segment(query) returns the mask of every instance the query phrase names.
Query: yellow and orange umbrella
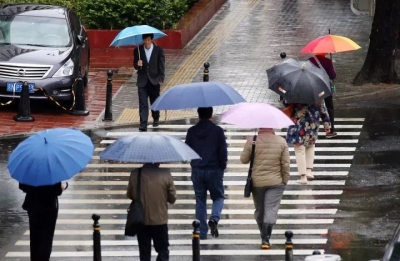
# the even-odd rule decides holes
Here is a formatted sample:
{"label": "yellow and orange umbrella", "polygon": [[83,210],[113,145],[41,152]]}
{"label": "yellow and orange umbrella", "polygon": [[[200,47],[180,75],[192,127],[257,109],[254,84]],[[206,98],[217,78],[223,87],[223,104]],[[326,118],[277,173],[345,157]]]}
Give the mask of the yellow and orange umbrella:
{"label": "yellow and orange umbrella", "polygon": [[334,35],[329,34],[324,36],[319,37],[308,43],[301,51],[301,53],[311,53],[315,54],[322,53],[334,53],[357,50],[361,48],[357,43],[346,37]]}

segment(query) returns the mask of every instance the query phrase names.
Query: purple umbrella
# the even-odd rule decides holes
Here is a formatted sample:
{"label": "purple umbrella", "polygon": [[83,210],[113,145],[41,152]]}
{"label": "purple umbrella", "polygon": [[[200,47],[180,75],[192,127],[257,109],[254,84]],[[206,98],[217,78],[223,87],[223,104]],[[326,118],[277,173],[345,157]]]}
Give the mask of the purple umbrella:
{"label": "purple umbrella", "polygon": [[292,120],[285,114],[279,109],[271,105],[264,103],[240,103],[233,106],[226,112],[222,115],[221,122],[226,123],[232,124],[244,127],[253,128],[266,128],[281,129],[289,126],[294,124]]}

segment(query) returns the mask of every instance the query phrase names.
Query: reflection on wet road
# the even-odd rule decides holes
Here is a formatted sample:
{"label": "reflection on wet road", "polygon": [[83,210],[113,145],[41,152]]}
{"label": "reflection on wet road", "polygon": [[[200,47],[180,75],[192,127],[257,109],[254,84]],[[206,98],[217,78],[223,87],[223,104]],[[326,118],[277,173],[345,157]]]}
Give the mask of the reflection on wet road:
{"label": "reflection on wet road", "polygon": [[[224,181],[226,193],[226,200],[220,224],[220,238],[203,240],[201,253],[209,260],[265,260],[265,256],[280,261],[284,254],[285,230],[294,231],[295,256],[300,260],[309,255],[316,249],[323,251],[326,247],[329,230],[335,221],[342,195],[364,121],[364,117],[352,118],[337,118],[337,138],[325,139],[323,129],[317,147],[314,170],[315,179],[306,185],[300,185],[295,182],[298,177],[293,148],[290,148],[291,158],[291,179],[284,194],[277,223],[273,230],[272,249],[267,251],[259,249],[259,232],[253,217],[254,210],[252,199],[243,199],[243,192],[248,166],[240,163],[239,156],[244,145],[246,136],[253,135],[255,130],[246,130],[233,126],[224,125],[229,146],[229,162]],[[79,257],[83,260],[90,260],[92,255],[91,224],[91,213],[101,214],[101,225],[103,260],[122,260],[129,256],[138,256],[137,240],[123,237],[123,232],[127,209],[129,202],[125,196],[125,192],[130,169],[140,165],[134,164],[112,163],[99,161],[98,153],[121,136],[135,134],[138,129],[123,129],[100,132],[97,134],[104,137],[96,148],[92,163],[70,183],[70,187],[60,199],[60,211],[54,241],[53,256],[60,260],[73,260]],[[191,260],[191,223],[194,218],[195,200],[190,175],[190,165],[186,163],[161,165],[171,169],[179,195],[176,204],[169,208],[169,223],[172,260]],[[29,231],[26,231],[6,255],[8,261],[17,258],[26,259],[29,255]],[[150,131],[160,132],[184,138],[189,125],[185,124],[164,125]],[[278,131],[277,135],[285,135],[285,131]]]}

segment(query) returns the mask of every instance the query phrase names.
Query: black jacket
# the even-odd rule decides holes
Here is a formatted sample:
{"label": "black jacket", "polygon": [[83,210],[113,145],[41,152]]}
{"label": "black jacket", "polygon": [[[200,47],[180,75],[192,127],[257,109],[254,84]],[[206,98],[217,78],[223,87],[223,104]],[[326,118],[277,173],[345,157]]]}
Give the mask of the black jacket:
{"label": "black jacket", "polygon": [[210,120],[201,120],[194,126],[193,126],[188,130],[185,143],[193,149],[197,153],[198,153],[201,159],[191,161],[191,168],[209,169],[213,169],[217,168],[225,170],[227,165],[227,145],[225,136],[224,132],[222,128],[216,125]]}
{"label": "black jacket", "polygon": [[139,68],[137,65],[139,58],[138,52],[138,48],[134,48],[134,67],[137,71],[138,76],[137,81],[137,87],[145,87],[148,80],[154,85],[158,85],[160,82],[164,82],[165,76],[165,57],[164,50],[160,47],[153,44],[153,49],[150,57],[150,61],[147,62],[146,54],[144,50],[144,45],[139,46],[140,54],[140,58],[143,62],[143,66]]}
{"label": "black jacket", "polygon": [[25,201],[22,206],[23,209],[28,211],[32,208],[48,209],[51,208],[58,208],[58,196],[62,195],[62,190],[61,183],[57,183],[53,185],[43,186],[38,186],[36,187],[19,183],[19,187],[22,191],[26,193]]}

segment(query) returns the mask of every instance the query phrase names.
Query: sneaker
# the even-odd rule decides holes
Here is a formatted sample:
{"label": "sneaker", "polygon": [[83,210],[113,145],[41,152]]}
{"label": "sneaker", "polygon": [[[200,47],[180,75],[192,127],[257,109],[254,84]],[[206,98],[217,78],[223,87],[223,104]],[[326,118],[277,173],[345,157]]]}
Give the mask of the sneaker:
{"label": "sneaker", "polygon": [[200,240],[206,240],[207,239],[207,235],[200,235]]}
{"label": "sneaker", "polygon": [[335,132],[331,132],[327,134],[326,133],[326,138],[332,138],[337,136],[337,133]]}
{"label": "sneaker", "polygon": [[209,229],[210,227],[212,237],[216,238],[220,235],[219,234],[217,226],[217,222],[213,221],[215,220],[210,220],[208,223]]}
{"label": "sneaker", "polygon": [[314,179],[314,175],[310,174],[306,174],[307,180],[309,178],[310,179]]}
{"label": "sneaker", "polygon": [[154,126],[152,127],[158,127],[159,125],[159,120],[158,119],[156,120],[157,119],[154,120],[152,125]]}

